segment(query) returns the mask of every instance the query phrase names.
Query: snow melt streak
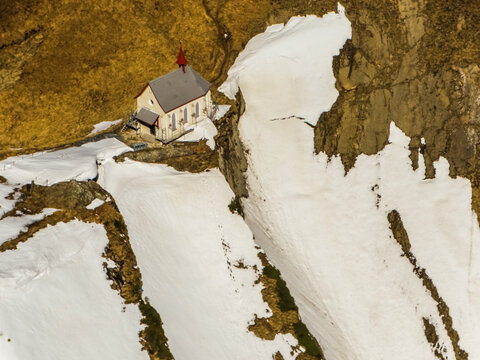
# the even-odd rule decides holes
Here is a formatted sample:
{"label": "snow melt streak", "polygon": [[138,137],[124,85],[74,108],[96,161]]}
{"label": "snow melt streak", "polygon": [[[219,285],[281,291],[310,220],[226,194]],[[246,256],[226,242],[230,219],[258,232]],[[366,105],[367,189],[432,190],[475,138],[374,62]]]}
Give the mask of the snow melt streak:
{"label": "snow melt streak", "polygon": [[[240,87],[247,106],[239,125],[242,140],[248,151],[249,168],[247,174],[250,197],[244,202],[247,220],[257,239],[284,276],[298,304],[302,318],[323,347],[327,359],[436,359],[425,337],[422,317],[427,318],[436,328],[445,358],[454,359],[452,347],[433,300],[413,272],[411,266],[393,237],[387,219],[387,213],[396,208],[402,217],[419,265],[425,267],[450,309],[454,324],[460,335],[460,344],[474,360],[480,358],[480,345],[473,337],[479,333],[479,285],[478,246],[472,245],[480,241],[477,221],[470,208],[470,187],[466,180],[448,178],[448,164],[442,159],[437,165],[438,179],[423,180],[423,169],[412,170],[408,156],[408,138],[392,124],[390,142],[384,150],[375,156],[360,156],[353,168],[346,177],[339,157],[328,160],[325,154],[313,155],[313,131],[298,118],[315,124],[321,112],[328,111],[337,97],[331,62],[351,33],[350,25],[340,5],[338,14],[330,13],[320,19],[313,16],[292,18],[286,25],[274,25],[250,41],[229,72],[229,77],[220,89],[231,98]],[[304,62],[305,54],[309,54],[309,62]]]}

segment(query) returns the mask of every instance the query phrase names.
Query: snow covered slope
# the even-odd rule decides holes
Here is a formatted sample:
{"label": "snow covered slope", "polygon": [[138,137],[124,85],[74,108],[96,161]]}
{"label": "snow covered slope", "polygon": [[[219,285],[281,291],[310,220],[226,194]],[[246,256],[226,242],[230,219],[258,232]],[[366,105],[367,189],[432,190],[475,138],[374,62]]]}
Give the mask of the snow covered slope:
{"label": "snow covered slope", "polygon": [[[346,176],[340,158],[327,159],[325,154],[314,155],[313,130],[302,120],[315,124],[321,112],[328,111],[337,96],[331,61],[351,34],[348,20],[339,6],[339,14],[328,13],[321,19],[312,16],[292,18],[286,25],[274,25],[250,41],[229,72],[229,77],[220,89],[231,98],[240,87],[246,103],[246,109],[239,124],[241,138],[247,151],[249,198],[244,202],[246,217],[256,239],[282,273],[298,304],[302,318],[323,347],[327,359],[364,360],[436,359],[435,349],[446,359],[454,359],[460,348],[468,352],[471,359],[480,359],[480,318],[479,225],[470,205],[471,194],[468,180],[448,178],[448,163],[442,159],[436,164],[438,178],[424,181],[424,168],[413,171],[409,160],[408,139],[395,125],[391,125],[390,144],[376,156],[360,156],[355,166]],[[448,325],[448,316],[439,314],[440,302],[425,286],[390,230],[387,215],[396,209],[402,218],[418,266],[424,269],[450,310],[453,326]],[[436,345],[426,339],[425,321],[433,325],[438,338]],[[452,329],[458,331],[460,339],[457,344]]]}
{"label": "snow covered slope", "polygon": [[147,353],[141,350],[138,333],[141,329],[139,307],[124,304],[117,291],[111,289],[102,265],[104,260],[101,256],[108,241],[103,226],[74,221],[44,228],[26,242],[18,245],[18,249],[0,253],[0,359],[13,360],[116,359],[148,359]]}
{"label": "snow covered slope", "polygon": [[228,205],[233,195],[224,178],[217,170],[196,174],[178,172],[166,166],[139,163],[128,160],[124,163],[108,162],[104,164],[99,181],[115,198],[128,226],[132,247],[143,275],[145,295],[161,314],[171,351],[176,360],[203,359],[259,359],[271,360],[276,351],[280,351],[285,359],[295,358],[290,353],[297,342],[291,335],[277,335],[274,341],[261,340],[248,330],[248,325],[253,323],[254,314],[267,317],[267,305],[262,301],[261,284],[255,284],[262,267],[251,233],[241,217],[230,213]]}

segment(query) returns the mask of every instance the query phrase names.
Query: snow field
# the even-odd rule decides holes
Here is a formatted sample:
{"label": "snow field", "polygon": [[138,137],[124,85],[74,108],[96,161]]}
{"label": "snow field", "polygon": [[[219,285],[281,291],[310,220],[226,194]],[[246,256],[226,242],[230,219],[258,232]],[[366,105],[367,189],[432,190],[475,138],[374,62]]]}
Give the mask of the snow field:
{"label": "snow field", "polygon": [[96,198],[90,203],[90,204],[86,206],[86,209],[93,210],[102,205],[106,202],[100,199]]}
{"label": "snow field", "polygon": [[227,113],[231,106],[229,105],[219,105],[218,104],[217,109],[213,117],[213,121],[216,121],[220,119]]}
{"label": "snow field", "polygon": [[313,132],[302,120],[315,124],[321,112],[329,110],[337,96],[331,62],[351,33],[350,25],[340,5],[338,14],[330,13],[320,19],[313,16],[292,18],[286,25],[273,25],[249,42],[230,70],[228,80],[219,88],[232,99],[241,88],[246,104],[246,109],[239,124],[241,138],[248,152],[247,179],[250,197],[244,202],[246,219],[256,239],[282,273],[298,305],[303,320],[322,346],[327,359],[400,359],[436,359],[425,337],[422,317],[428,318],[435,326],[446,359],[454,359],[453,349],[431,295],[423,286],[392,235],[387,218],[389,211],[396,209],[402,218],[419,265],[424,267],[450,308],[454,327],[460,334],[460,344],[470,355],[470,359],[480,359],[480,345],[474,338],[479,332],[479,237],[478,224],[470,205],[471,194],[468,180],[448,178],[448,165],[443,158],[436,165],[437,179],[424,181],[424,169],[412,170],[409,158],[408,138],[392,124],[389,145],[376,156],[360,156],[355,166],[346,176],[340,158],[327,159],[325,154],[314,155]]}
{"label": "snow field", "polygon": [[[170,348],[176,360],[189,359],[272,359],[272,355],[280,351],[285,359],[294,359],[290,352],[297,342],[291,335],[277,335],[274,341],[261,340],[247,330],[257,313],[259,317],[269,316],[261,295],[262,284],[255,284],[259,274],[252,267],[262,268],[250,231],[240,216],[230,213],[228,205],[233,197],[233,193],[218,170],[195,174],[178,172],[164,165],[144,164],[128,160],[123,163],[105,162],[99,181],[115,198],[128,226],[131,243],[143,276],[144,294],[161,315]],[[237,267],[245,265],[246,269]]]}
{"label": "snow field", "polygon": [[84,181],[94,179],[97,175],[97,163],[131,150],[131,148],[114,138],[110,138],[95,142],[90,142],[78,147],[72,147],[61,150],[42,152],[12,157],[6,159],[0,162],[0,175],[6,178],[11,185],[16,183],[23,184],[33,181],[37,184],[44,185],[51,185],[58,182],[67,181],[73,179],[80,181]]}
{"label": "snow field", "polygon": [[100,225],[74,221],[67,223],[60,223],[41,230],[26,242],[18,245],[18,249],[0,253],[0,359],[10,360],[119,359],[148,359],[147,353],[141,350],[138,333],[142,328],[140,324],[141,314],[136,306],[123,304],[122,300],[117,291],[111,289],[102,266],[104,260],[101,256],[108,241],[104,228]]}

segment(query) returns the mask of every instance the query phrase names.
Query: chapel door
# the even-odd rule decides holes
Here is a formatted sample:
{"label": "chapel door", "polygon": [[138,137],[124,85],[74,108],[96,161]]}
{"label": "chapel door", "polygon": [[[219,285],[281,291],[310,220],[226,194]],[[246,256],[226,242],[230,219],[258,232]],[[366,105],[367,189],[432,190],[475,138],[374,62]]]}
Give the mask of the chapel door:
{"label": "chapel door", "polygon": [[188,111],[186,107],[184,109],[184,123],[187,124],[188,122]]}
{"label": "chapel door", "polygon": [[176,129],[176,115],[174,112],[172,115],[172,131],[175,131]]}

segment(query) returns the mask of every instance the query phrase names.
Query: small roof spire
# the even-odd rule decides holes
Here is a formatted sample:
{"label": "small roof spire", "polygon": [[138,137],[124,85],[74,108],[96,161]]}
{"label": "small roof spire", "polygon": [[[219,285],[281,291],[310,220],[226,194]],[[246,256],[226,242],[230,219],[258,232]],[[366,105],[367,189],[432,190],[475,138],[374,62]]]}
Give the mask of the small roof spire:
{"label": "small roof spire", "polygon": [[182,47],[182,43],[180,41],[180,48],[178,57],[176,63],[180,66],[178,67],[182,67],[183,72],[185,73],[185,66],[187,63],[187,61],[184,55]]}

